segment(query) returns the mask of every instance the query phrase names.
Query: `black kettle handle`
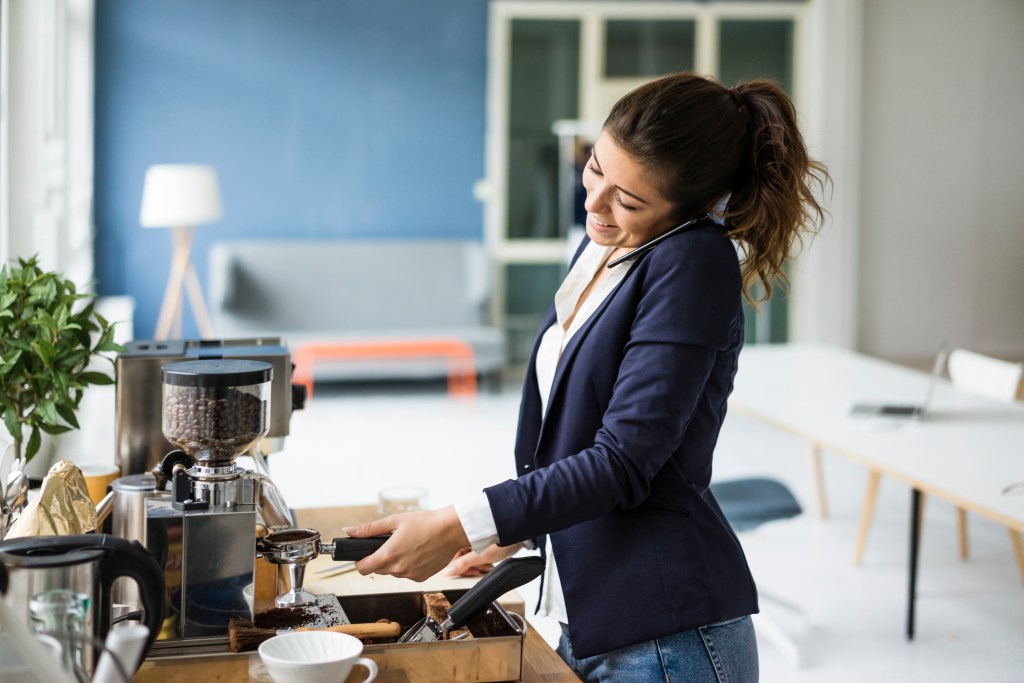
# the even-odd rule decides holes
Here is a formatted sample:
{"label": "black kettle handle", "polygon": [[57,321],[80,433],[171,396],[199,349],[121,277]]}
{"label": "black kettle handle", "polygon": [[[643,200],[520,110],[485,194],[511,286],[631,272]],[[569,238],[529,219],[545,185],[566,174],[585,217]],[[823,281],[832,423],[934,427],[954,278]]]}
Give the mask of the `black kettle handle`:
{"label": "black kettle handle", "polygon": [[[145,618],[144,623],[150,629],[143,655],[150,649],[160,632],[166,611],[166,596],[163,571],[152,554],[138,542],[107,535],[101,535],[94,538],[103,539],[99,545],[108,549],[101,566],[101,580],[104,598],[101,603],[99,616],[102,633],[106,633],[111,625],[112,586],[116,578],[127,577],[136,581],[142,599]],[[138,668],[140,662],[129,663],[133,672]]]}

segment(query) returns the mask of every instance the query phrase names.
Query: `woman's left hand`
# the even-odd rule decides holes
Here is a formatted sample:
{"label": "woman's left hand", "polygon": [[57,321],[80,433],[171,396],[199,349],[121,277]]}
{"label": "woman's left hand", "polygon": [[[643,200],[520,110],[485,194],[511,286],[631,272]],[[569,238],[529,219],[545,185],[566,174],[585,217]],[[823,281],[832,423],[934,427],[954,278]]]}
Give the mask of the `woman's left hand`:
{"label": "woman's left hand", "polygon": [[356,569],[362,574],[376,573],[423,581],[447,566],[457,551],[470,544],[453,506],[449,506],[437,510],[401,513],[358,526],[343,529],[350,537],[363,538],[391,533],[391,538],[373,554],[356,562]]}

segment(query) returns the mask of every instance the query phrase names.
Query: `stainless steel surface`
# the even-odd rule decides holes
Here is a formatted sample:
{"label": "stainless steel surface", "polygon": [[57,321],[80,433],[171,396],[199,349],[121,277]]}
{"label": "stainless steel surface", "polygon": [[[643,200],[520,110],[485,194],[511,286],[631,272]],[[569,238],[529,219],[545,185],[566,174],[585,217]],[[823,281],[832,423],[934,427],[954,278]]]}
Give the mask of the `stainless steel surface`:
{"label": "stainless steel surface", "polygon": [[438,625],[435,620],[430,617],[423,617],[400,637],[398,643],[420,643],[431,642],[440,639],[443,632]]}
{"label": "stainless steel surface", "polygon": [[[98,590],[100,567],[104,554],[102,550],[84,550],[77,553],[77,562],[66,562],[65,556],[55,557],[53,564],[59,566],[39,567],[18,566],[17,561],[4,561],[9,579],[7,594],[3,598],[15,612],[24,616],[26,625],[33,626],[31,603],[35,597],[50,591],[66,590],[86,596],[87,600],[80,621],[81,633],[95,635],[98,618]],[[78,653],[86,671],[91,674],[93,670],[93,644],[86,640]]]}
{"label": "stainless steel surface", "polygon": [[111,487],[115,495],[111,519],[111,533],[116,536],[138,541],[145,546],[146,539],[145,500],[157,495],[155,478],[150,474],[135,474],[122,477],[112,482]]}
{"label": "stainless steel surface", "polygon": [[96,506],[95,510],[96,522],[96,528],[100,529],[107,518],[112,512],[115,495],[115,491],[109,491],[104,497]]}
{"label": "stainless steel surface", "polygon": [[192,481],[193,500],[206,501],[213,507],[233,507],[237,505],[253,505],[256,499],[254,480],[245,469],[233,465],[222,467],[205,467],[197,465],[187,470],[187,474]]}
{"label": "stainless steel surface", "polygon": [[294,519],[280,491],[270,478],[260,473],[250,473],[258,485],[259,493],[257,497],[258,503],[257,509],[260,522],[271,531],[276,531],[290,528],[294,526]]}
{"label": "stainless steel surface", "polygon": [[28,478],[24,472],[25,460],[16,456],[13,444],[5,444],[0,452],[0,540],[2,540],[15,521],[15,517],[27,502]]}
{"label": "stainless steel surface", "polygon": [[355,562],[350,561],[348,562],[340,562],[335,566],[313,572],[322,578],[329,578],[354,571],[356,571]]}
{"label": "stainless steel surface", "polygon": [[229,509],[176,510],[169,498],[150,498],[146,503],[149,548],[166,554],[165,575],[171,603],[161,640],[226,635],[229,619],[236,617],[250,619],[251,615],[243,594],[244,587],[253,582],[255,566],[255,535],[256,513],[254,504],[238,504]]}
{"label": "stainless steel surface", "polygon": [[337,596],[330,594],[321,594],[317,596],[316,606],[323,620],[324,626],[328,627],[338,625],[342,625],[351,623]]}
{"label": "stainless steel surface", "polygon": [[[83,646],[90,631],[86,628],[85,619],[92,598],[87,594],[63,588],[55,588],[36,594],[28,601],[31,619],[36,629],[55,638],[61,646],[62,653],[61,657],[64,670],[70,673],[81,683],[89,683],[91,667],[87,665]],[[87,664],[91,665],[91,657]]]}
{"label": "stainless steel surface", "polygon": [[[270,363],[270,436],[287,436],[292,403],[290,358],[277,339],[273,345],[231,343],[145,342],[118,357],[117,446],[122,469],[161,467],[154,484],[169,490],[145,501],[145,544],[164,561],[164,575],[171,604],[160,641],[201,641],[226,636],[231,618],[252,618],[243,590],[255,582],[256,530],[258,521],[273,530],[292,527],[290,512],[274,483],[262,474],[242,469],[234,464],[236,435],[200,420],[202,401],[221,399],[198,392],[166,392],[175,399],[165,404],[161,367],[180,360],[256,360]],[[168,428],[176,440],[209,445],[217,459],[202,451],[172,453],[174,446],[163,437]],[[168,368],[163,378],[206,375],[205,368],[189,368],[176,376]],[[183,415],[196,422],[166,422],[163,412],[176,417]],[[261,387],[260,400],[266,402],[266,382],[242,386]],[[303,561],[298,568],[297,585],[301,587]],[[133,400],[145,400],[147,407],[135,408]],[[216,385],[197,384],[197,389]],[[265,452],[258,442],[253,448]]]}
{"label": "stainless steel surface", "polygon": [[267,454],[269,448],[280,448],[284,437],[288,436],[292,409],[291,364],[290,354],[281,338],[262,338],[256,339],[189,341],[182,340],[160,341],[137,340],[127,343],[127,352],[119,354],[115,363],[117,376],[115,425],[116,457],[123,475],[147,472],[174,448],[162,433],[162,396],[160,370],[162,366],[174,361],[213,358],[247,359],[268,362],[273,366],[269,436],[255,446]]}
{"label": "stainless steel surface", "polygon": [[[119,478],[110,484],[114,496],[111,517],[111,534],[129,540],[138,541],[141,545],[146,546],[146,531],[145,500],[158,495],[166,495],[156,491],[155,478],[150,474],[135,474]],[[112,592],[114,604],[126,612],[142,609],[142,600],[136,583],[123,577],[114,582]]]}
{"label": "stainless steel surface", "polygon": [[[290,580],[290,589],[275,598],[275,606],[280,607],[290,607],[314,604],[318,596],[303,589],[305,568],[306,564],[317,557],[320,551],[320,533],[313,529],[303,528],[278,531],[267,535],[259,542],[258,551],[262,557],[273,564],[286,565]],[[341,623],[349,623],[346,617]]]}

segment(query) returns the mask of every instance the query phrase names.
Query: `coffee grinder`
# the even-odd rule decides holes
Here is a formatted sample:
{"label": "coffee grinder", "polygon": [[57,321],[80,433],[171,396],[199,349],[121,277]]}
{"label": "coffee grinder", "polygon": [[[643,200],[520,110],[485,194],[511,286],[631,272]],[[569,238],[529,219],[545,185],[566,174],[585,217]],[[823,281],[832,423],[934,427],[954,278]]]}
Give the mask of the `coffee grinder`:
{"label": "coffee grinder", "polygon": [[164,566],[169,608],[160,640],[226,636],[228,623],[233,617],[252,618],[243,590],[254,582],[256,554],[255,528],[259,522],[272,531],[292,527],[290,515],[275,487],[265,475],[242,469],[234,461],[268,434],[273,366],[259,360],[209,359],[168,363],[162,367],[162,433],[177,450],[171,450],[154,470],[158,490],[168,488],[170,493],[146,499],[147,544]]}

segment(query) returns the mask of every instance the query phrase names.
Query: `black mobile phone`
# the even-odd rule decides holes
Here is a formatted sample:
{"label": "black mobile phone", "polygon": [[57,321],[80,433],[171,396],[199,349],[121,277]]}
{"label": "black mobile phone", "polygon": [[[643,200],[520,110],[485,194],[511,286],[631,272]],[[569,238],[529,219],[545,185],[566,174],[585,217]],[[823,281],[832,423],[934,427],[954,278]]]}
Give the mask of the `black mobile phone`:
{"label": "black mobile phone", "polygon": [[704,215],[687,221],[671,229],[667,232],[638,247],[626,254],[608,263],[606,268],[612,268],[624,262],[635,259],[644,253],[652,249],[666,239],[687,229],[708,216]]}

